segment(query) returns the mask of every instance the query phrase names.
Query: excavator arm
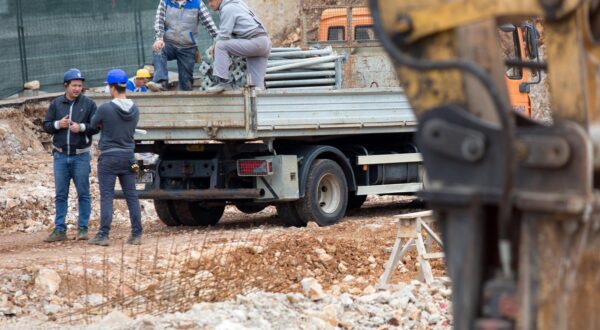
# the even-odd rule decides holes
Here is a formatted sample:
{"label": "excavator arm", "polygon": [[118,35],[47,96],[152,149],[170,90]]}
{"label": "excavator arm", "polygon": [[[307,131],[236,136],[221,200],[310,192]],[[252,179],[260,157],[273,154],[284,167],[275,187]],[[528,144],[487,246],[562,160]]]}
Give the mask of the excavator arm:
{"label": "excavator arm", "polygon": [[[600,329],[600,224],[598,184],[600,171],[600,97],[600,0],[370,0],[371,11],[380,40],[394,62],[401,82],[419,120],[417,139],[430,183],[423,195],[435,212],[442,230],[449,274],[453,282],[454,327],[458,329]],[[504,80],[507,65],[546,70],[551,88],[553,124],[546,127],[512,112]],[[502,59],[497,29],[499,25],[543,17],[547,63]]]}

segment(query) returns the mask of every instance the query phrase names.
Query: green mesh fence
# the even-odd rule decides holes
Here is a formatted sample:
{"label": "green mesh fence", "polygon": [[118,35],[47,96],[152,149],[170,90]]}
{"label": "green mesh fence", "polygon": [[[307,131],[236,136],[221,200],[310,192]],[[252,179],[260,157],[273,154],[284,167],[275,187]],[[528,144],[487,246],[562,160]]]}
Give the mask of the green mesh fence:
{"label": "green mesh fence", "polygon": [[[101,86],[109,69],[121,68],[133,76],[136,70],[146,64],[152,64],[152,47],[154,36],[154,24],[156,9],[160,0],[0,0],[0,78],[0,98],[7,97],[21,91],[24,83],[33,80],[40,80],[41,90],[50,92],[62,90],[62,77],[65,71],[73,67],[78,68],[85,74],[87,87]],[[201,25],[199,46],[202,51],[213,42],[205,30]],[[170,69],[176,70],[176,62],[169,63]],[[216,22],[218,22],[217,14],[213,13]]]}

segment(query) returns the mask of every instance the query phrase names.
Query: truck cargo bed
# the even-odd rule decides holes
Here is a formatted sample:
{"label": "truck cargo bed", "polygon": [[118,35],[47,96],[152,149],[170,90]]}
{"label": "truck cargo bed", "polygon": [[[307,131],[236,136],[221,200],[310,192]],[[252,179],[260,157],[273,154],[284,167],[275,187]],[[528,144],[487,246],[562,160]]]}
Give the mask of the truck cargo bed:
{"label": "truck cargo bed", "polygon": [[[283,137],[301,137],[331,135],[345,135],[413,131],[416,127],[416,120],[405,96],[400,88],[369,88],[314,91],[305,90],[265,91],[244,90],[214,95],[198,92],[174,92],[139,94],[127,94],[140,107],[141,113],[139,128],[148,131],[145,135],[136,135],[136,140],[252,140]],[[90,94],[89,96],[99,104],[109,101],[109,96],[104,94]]]}

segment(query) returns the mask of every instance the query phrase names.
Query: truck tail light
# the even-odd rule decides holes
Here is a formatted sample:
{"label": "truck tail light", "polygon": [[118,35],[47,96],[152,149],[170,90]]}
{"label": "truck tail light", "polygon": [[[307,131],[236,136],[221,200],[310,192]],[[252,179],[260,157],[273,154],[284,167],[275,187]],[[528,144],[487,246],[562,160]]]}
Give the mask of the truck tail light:
{"label": "truck tail light", "polygon": [[237,171],[239,176],[267,176],[273,174],[273,166],[272,161],[266,160],[244,159],[237,161]]}

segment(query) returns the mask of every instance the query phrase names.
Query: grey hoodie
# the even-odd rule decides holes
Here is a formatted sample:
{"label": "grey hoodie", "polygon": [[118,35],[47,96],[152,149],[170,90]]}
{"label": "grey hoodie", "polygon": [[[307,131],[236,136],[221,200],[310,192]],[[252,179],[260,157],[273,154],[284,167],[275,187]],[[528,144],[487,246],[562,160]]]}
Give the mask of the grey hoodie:
{"label": "grey hoodie", "polygon": [[240,39],[247,39],[255,34],[259,32],[266,32],[266,29],[261,21],[243,0],[223,0],[219,8],[221,13],[220,18],[220,22],[217,40]]}
{"label": "grey hoodie", "polygon": [[99,107],[92,119],[90,125],[95,128],[101,126],[101,136],[99,144],[99,148],[102,154],[116,152],[126,152],[133,153],[135,148],[134,134],[139,120],[139,108],[129,99],[114,99],[113,101],[104,104]]}

